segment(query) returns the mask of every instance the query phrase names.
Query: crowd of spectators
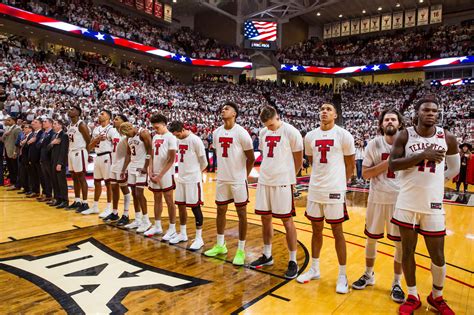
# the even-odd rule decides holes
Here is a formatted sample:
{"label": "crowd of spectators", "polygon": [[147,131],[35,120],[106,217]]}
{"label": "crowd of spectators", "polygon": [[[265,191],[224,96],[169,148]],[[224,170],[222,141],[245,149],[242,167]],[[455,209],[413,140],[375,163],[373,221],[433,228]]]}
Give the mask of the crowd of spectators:
{"label": "crowd of spectators", "polygon": [[472,39],[474,32],[474,26],[472,20],[461,24],[448,26],[443,25],[430,28],[420,28],[395,31],[384,35],[376,34],[369,37],[351,37],[344,39],[322,41],[316,38],[301,42],[278,51],[276,56],[281,63],[302,65],[329,66],[349,66],[404,61],[409,61],[469,55],[474,55],[474,45]]}

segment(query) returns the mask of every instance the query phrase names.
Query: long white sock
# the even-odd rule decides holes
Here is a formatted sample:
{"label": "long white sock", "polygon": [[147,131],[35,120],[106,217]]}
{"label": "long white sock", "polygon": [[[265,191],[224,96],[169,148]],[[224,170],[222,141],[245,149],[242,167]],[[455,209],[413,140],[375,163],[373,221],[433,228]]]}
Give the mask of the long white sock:
{"label": "long white sock", "polygon": [[78,203],[82,203],[82,200],[79,198],[75,198],[74,201]]}
{"label": "long white sock", "polygon": [[217,234],[217,245],[222,246],[224,245],[225,241],[225,235]]}
{"label": "long white sock", "polygon": [[268,258],[270,258],[272,255],[272,246],[271,244],[269,245],[264,245],[263,252],[264,255]]}
{"label": "long white sock", "polygon": [[94,201],[93,204],[93,208],[98,208],[98,201]]}
{"label": "long white sock", "polygon": [[114,209],[112,210],[113,214],[117,215],[118,214],[118,210],[116,209]]}
{"label": "long white sock", "polygon": [[155,227],[158,229],[162,229],[161,220],[155,220]]}
{"label": "long white sock", "polygon": [[399,274],[395,273],[394,276],[393,284],[399,284],[400,286],[401,282],[402,274]]}
{"label": "long white sock", "polygon": [[245,240],[241,241],[243,240],[239,240],[238,243],[238,250],[245,250],[245,245],[246,241]]}
{"label": "long white sock", "polygon": [[171,224],[170,222],[169,226],[169,230],[172,231],[176,232],[176,225],[175,224]]}
{"label": "long white sock", "polygon": [[129,215],[129,210],[124,210],[123,215],[128,217]]}
{"label": "long white sock", "polygon": [[297,262],[296,257],[297,252],[296,250],[294,251],[289,251],[289,261],[292,261]]}
{"label": "long white sock", "polygon": [[142,218],[142,221],[145,222],[149,222],[149,218],[148,214],[144,214]]}
{"label": "long white sock", "polygon": [[198,238],[202,238],[202,229],[196,229],[196,240]]}
{"label": "long white sock", "polygon": [[137,220],[141,220],[143,215],[142,214],[141,212],[136,212],[135,215],[135,219]]}
{"label": "long white sock", "polygon": [[130,206],[131,198],[131,194],[129,193],[125,195],[124,196],[124,210],[128,212]]}
{"label": "long white sock", "polygon": [[319,270],[319,258],[312,258],[312,263],[311,268],[316,271]]}
{"label": "long white sock", "polygon": [[106,205],[106,209],[110,210],[111,208],[111,203],[107,203]]}
{"label": "long white sock", "polygon": [[[443,288],[446,275],[446,263],[442,266],[438,266],[432,263],[431,264],[431,270],[433,281],[433,285],[439,287]],[[442,296],[442,290],[443,289],[439,290],[433,287],[432,294],[433,292],[433,297],[436,298],[440,296]]]}
{"label": "long white sock", "polygon": [[373,266],[371,267],[366,266],[366,275],[371,276],[372,276],[374,268]]}
{"label": "long white sock", "polygon": [[183,236],[187,236],[186,227],[186,225],[180,225],[180,232]]}
{"label": "long white sock", "polygon": [[418,296],[417,287],[415,286],[409,287],[411,286],[407,286],[408,294],[409,295],[411,295],[417,298],[418,300]]}
{"label": "long white sock", "polygon": [[339,265],[339,275],[346,275],[346,265]]}

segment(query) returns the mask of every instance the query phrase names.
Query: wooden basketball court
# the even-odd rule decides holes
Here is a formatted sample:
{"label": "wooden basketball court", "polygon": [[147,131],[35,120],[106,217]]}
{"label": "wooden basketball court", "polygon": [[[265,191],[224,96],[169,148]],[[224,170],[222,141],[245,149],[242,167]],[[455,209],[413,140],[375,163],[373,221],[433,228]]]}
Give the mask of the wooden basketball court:
{"label": "wooden basketball court", "polygon": [[[107,302],[108,312],[121,313],[201,313],[224,314],[229,313],[278,314],[282,313],[397,314],[398,304],[391,301],[389,294],[393,273],[393,245],[385,238],[379,244],[375,270],[377,282],[375,286],[341,295],[334,293],[338,267],[331,230],[326,229],[321,259],[321,278],[304,285],[282,278],[287,262],[284,229],[278,220],[274,220],[275,232],[273,251],[276,265],[258,271],[243,267],[234,267],[231,262],[237,246],[237,215],[233,207],[229,210],[226,237],[229,252],[226,257],[208,258],[200,252],[186,251],[186,242],[175,246],[163,243],[156,237],[149,239],[135,233],[104,224],[97,216],[85,216],[63,210],[54,209],[0,188],[0,284],[2,289],[0,314],[37,313],[92,313],[98,304],[91,306],[94,297],[114,296]],[[448,267],[444,295],[457,314],[474,314],[474,308],[474,257],[474,207],[445,205],[447,216],[446,258]],[[350,283],[358,279],[364,271],[365,255],[364,219],[367,194],[359,192],[348,192],[349,221],[344,224],[348,254],[347,272]],[[303,270],[310,261],[311,225],[304,216],[306,198],[304,193],[301,199],[296,200],[297,212],[295,219],[298,235],[298,262]],[[417,250],[417,284],[423,304],[416,314],[434,314],[427,306],[426,299],[431,287],[430,261],[421,238]],[[215,243],[215,209],[214,199],[215,185],[214,174],[205,174],[204,232],[205,250]],[[262,248],[260,217],[253,214],[256,190],[250,189],[249,228],[246,249],[248,263],[260,256]],[[188,221],[188,235],[191,241],[194,235],[193,220]],[[147,192],[150,214],[152,211],[152,194]],[[103,279],[109,273],[119,276]],[[74,288],[76,279],[81,286]],[[162,226],[167,229],[167,219]]]}

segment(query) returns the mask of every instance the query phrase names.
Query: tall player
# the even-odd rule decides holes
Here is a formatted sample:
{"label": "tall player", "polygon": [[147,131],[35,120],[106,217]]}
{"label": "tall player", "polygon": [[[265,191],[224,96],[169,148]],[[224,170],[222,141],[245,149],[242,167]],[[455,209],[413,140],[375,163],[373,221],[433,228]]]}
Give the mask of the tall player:
{"label": "tall player", "polygon": [[146,129],[139,127],[134,127],[130,122],[126,122],[120,125],[120,133],[126,136],[128,145],[127,153],[121,173],[121,179],[125,178],[126,171],[128,175],[128,185],[130,186],[135,210],[135,220],[131,223],[125,226],[125,228],[132,229],[137,229],[137,233],[142,233],[149,229],[151,226],[147,210],[147,201],[144,193],[144,189],[147,185],[149,168],[152,157],[152,147],[150,134]]}
{"label": "tall player", "polygon": [[370,185],[366,215],[365,233],[367,237],[366,246],[366,271],[357,281],[352,284],[353,289],[363,289],[367,286],[374,285],[375,281],[374,265],[376,256],[377,239],[383,239],[385,227],[387,232],[387,238],[393,241],[395,246],[394,265],[394,279],[392,284],[391,295],[392,300],[398,303],[404,302],[405,297],[401,285],[402,268],[401,263],[402,252],[399,227],[390,222],[394,211],[399,190],[398,179],[395,173],[388,168],[388,160],[392,147],[393,143],[398,131],[403,129],[403,117],[398,111],[391,109],[382,112],[379,118],[379,131],[382,136],[378,136],[369,142],[365,150],[365,156],[362,166],[362,174],[365,179],[370,179]]}
{"label": "tall player", "polygon": [[168,242],[174,244],[187,241],[187,234],[186,230],[187,214],[186,207],[191,208],[195,217],[196,225],[196,237],[190,247],[191,250],[198,250],[204,246],[204,242],[202,238],[203,217],[201,207],[203,203],[202,198],[202,172],[206,169],[208,164],[205,155],[205,150],[204,145],[200,138],[185,128],[182,122],[175,121],[170,124],[169,130],[178,140],[178,176],[176,186],[175,202],[178,206],[180,223],[180,232]]}
{"label": "tall player", "polygon": [[335,241],[335,247],[339,264],[339,273],[336,286],[336,293],[345,294],[349,291],[346,273],[346,244],[343,232],[343,222],[349,219],[345,204],[346,185],[354,172],[355,160],[355,148],[353,136],[346,130],[336,125],[335,122],[337,115],[335,106],[330,103],[323,103],[319,112],[321,126],[305,135],[305,152],[312,167],[308,194],[307,209],[305,215],[311,221],[313,233],[312,238],[312,265],[308,271],[297,278],[299,283],[306,283],[313,279],[320,279],[319,261],[323,240],[324,219],[330,225]]}
{"label": "tall player", "polygon": [[[127,183],[128,179],[127,176],[121,179],[121,173],[127,153],[128,144],[126,136],[120,136],[120,139],[116,145],[114,144],[112,155],[112,163],[110,171],[110,179],[112,194],[112,213],[103,219],[106,222],[118,221],[117,226],[123,226],[129,224],[129,209],[131,197],[130,191]],[[113,125],[116,130],[120,130],[121,123],[128,122],[127,117],[122,114],[119,114],[114,117]],[[120,197],[120,189],[124,196],[124,211],[119,220],[118,205]]]}
{"label": "tall player", "polygon": [[247,219],[246,212],[248,200],[248,192],[247,179],[253,167],[255,159],[253,149],[252,139],[247,131],[235,122],[238,115],[238,106],[233,102],[226,102],[222,108],[221,115],[224,125],[215,130],[213,134],[213,141],[215,145],[218,164],[216,193],[217,215],[216,219],[217,231],[217,244],[211,249],[205,252],[206,256],[213,257],[220,254],[226,254],[227,250],[224,237],[228,204],[234,202],[239,218],[239,235],[238,248],[233,261],[233,265],[243,265],[245,261],[245,244],[247,228]]}
{"label": "tall player", "polygon": [[105,218],[112,212],[111,205],[112,194],[110,180],[110,171],[112,163],[112,155],[115,151],[117,145],[120,140],[120,136],[117,130],[111,125],[112,113],[105,109],[100,112],[98,119],[100,125],[95,128],[92,133],[92,139],[88,146],[89,151],[95,150],[96,158],[94,162],[94,169],[93,173],[94,179],[94,202],[92,207],[81,213],[85,215],[99,213],[98,204],[102,191],[101,181],[105,182],[107,198],[107,204],[106,209],[98,216],[101,218]]}
{"label": "tall player", "polygon": [[452,134],[436,126],[440,106],[434,96],[426,96],[415,104],[417,119],[416,125],[400,132],[394,143],[389,162],[390,169],[399,172],[400,191],[393,216],[391,222],[399,226],[402,242],[402,265],[408,289],[408,296],[405,303],[401,305],[399,310],[400,314],[410,314],[422,305],[417,291],[415,274],[416,266],[414,255],[419,234],[423,235],[431,260],[431,270],[433,281],[432,291],[427,299],[428,303],[435,308],[442,314],[454,314],[447,304],[442,295],[446,273],[446,266],[444,254],[444,241],[446,233],[445,224],[445,212],[443,208],[444,184],[445,179],[450,179],[458,174],[460,166],[457,141]]}
{"label": "tall player", "polygon": [[[86,177],[88,156],[88,152],[87,148],[91,139],[88,127],[80,118],[82,111],[80,107],[76,106],[72,106],[68,112],[68,115],[71,121],[71,124],[68,129],[67,132],[69,140],[68,166],[73,180],[75,201],[65,209],[76,209],[76,212],[81,212],[89,209],[87,202],[88,188]],[[82,200],[80,197],[82,190]]]}
{"label": "tall player", "polygon": [[159,113],[151,117],[150,121],[157,134],[152,138],[153,152],[153,162],[149,182],[149,189],[154,193],[154,203],[155,225],[143,234],[146,236],[151,236],[162,233],[161,217],[163,209],[163,196],[167,205],[169,217],[169,228],[161,240],[167,241],[176,236],[176,208],[173,199],[173,191],[176,187],[174,179],[175,170],[174,165],[176,157],[177,145],[177,140],[167,128],[167,118]]}
{"label": "tall player", "polygon": [[292,216],[296,216],[293,199],[293,187],[296,183],[296,175],[302,167],[303,155],[303,139],[298,130],[289,124],[281,121],[275,109],[270,106],[264,106],[260,113],[260,119],[265,126],[259,133],[259,141],[263,159],[261,164],[256,195],[255,213],[261,215],[264,245],[263,254],[260,258],[251,263],[251,267],[258,268],[269,265],[273,265],[272,248],[273,229],[272,222],[272,217],[281,219],[285,228],[287,244],[289,252],[289,261],[287,270],[284,276],[289,279],[295,278],[298,271],[296,256],[297,252],[297,234]]}

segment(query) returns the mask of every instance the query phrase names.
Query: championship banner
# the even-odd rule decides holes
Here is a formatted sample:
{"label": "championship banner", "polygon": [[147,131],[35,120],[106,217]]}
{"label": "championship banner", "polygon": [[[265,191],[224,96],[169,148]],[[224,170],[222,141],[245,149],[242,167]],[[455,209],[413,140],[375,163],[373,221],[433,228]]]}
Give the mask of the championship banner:
{"label": "championship banner", "polygon": [[335,37],[340,37],[341,33],[340,35],[341,29],[341,23],[339,22],[337,22],[332,24],[332,35],[333,39]]}
{"label": "championship banner", "polygon": [[416,19],[415,14],[416,14],[416,10],[408,10],[406,11],[405,12],[405,22],[404,26],[405,28],[414,27],[416,23]]}
{"label": "championship banner", "polygon": [[418,26],[422,25],[426,25],[428,24],[429,12],[429,8],[427,7],[421,7],[423,8],[418,8],[417,23]]}
{"label": "championship banner", "polygon": [[332,28],[331,24],[325,24],[324,27],[323,39],[327,39],[331,38],[331,32]]}
{"label": "championship banner", "polygon": [[442,5],[440,4],[438,5],[432,5],[431,8],[430,20],[430,24],[441,23],[442,21]]}
{"label": "championship banner", "polygon": [[135,0],[135,6],[137,10],[143,11],[145,7],[144,2],[144,0]]}
{"label": "championship banner", "polygon": [[[154,2],[154,9],[152,11],[154,15],[158,18],[163,19],[163,7],[162,3],[161,3],[156,0]],[[149,1],[153,4],[153,0],[146,0]]]}
{"label": "championship banner", "polygon": [[360,33],[360,19],[353,19],[355,20],[351,20],[351,35],[361,34]]}
{"label": "championship banner", "polygon": [[172,22],[172,7],[170,5],[166,4],[164,6],[164,20],[170,23]]}
{"label": "championship banner", "polygon": [[361,29],[360,33],[362,34],[364,33],[368,33],[370,30],[370,18],[365,18],[361,20]]}
{"label": "championship banner", "polygon": [[392,29],[399,29],[403,28],[403,12],[394,12],[392,18],[393,22]]}
{"label": "championship banner", "polygon": [[371,21],[370,26],[370,32],[375,32],[380,31],[380,16],[372,16],[370,20]]}
{"label": "championship banner", "polygon": [[382,15],[381,28],[382,31],[389,30],[393,29],[392,28],[392,15],[393,14],[390,13]]}
{"label": "championship banner", "polygon": [[153,13],[153,0],[145,0],[144,3],[144,9],[145,13],[152,15]]}
{"label": "championship banner", "polygon": [[341,36],[346,36],[350,35],[350,21],[344,21],[343,23],[342,21],[341,28]]}

